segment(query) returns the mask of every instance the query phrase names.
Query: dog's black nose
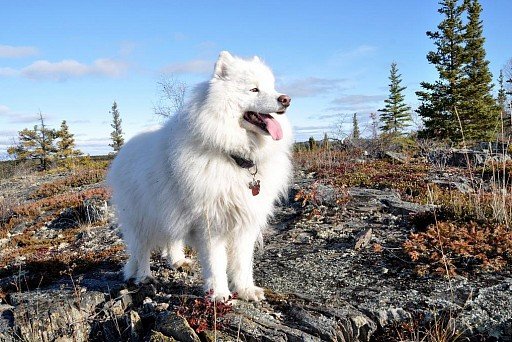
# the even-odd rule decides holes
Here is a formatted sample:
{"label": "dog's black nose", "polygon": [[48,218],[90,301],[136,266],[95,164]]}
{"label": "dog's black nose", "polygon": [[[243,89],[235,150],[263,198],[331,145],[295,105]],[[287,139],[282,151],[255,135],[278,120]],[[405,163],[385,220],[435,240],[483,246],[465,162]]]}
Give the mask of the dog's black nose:
{"label": "dog's black nose", "polygon": [[278,102],[282,104],[285,108],[286,107],[290,106],[291,100],[291,98],[287,95],[282,95],[277,98]]}

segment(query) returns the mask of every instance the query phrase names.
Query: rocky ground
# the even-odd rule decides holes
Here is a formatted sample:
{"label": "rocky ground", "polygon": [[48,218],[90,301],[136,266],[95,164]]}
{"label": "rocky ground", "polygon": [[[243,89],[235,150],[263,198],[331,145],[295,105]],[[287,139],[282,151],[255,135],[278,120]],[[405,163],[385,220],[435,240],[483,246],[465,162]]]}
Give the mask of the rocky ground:
{"label": "rocky ground", "polygon": [[[446,278],[432,275],[419,276],[414,271],[414,266],[401,247],[412,228],[409,222],[410,214],[431,209],[427,206],[402,201],[397,193],[390,190],[378,190],[353,187],[341,192],[327,185],[317,185],[314,175],[298,171],[289,201],[279,207],[278,213],[264,237],[264,246],[257,254],[255,262],[255,277],[257,284],[266,288],[266,300],[256,304],[236,300],[214,307],[202,293],[199,266],[173,271],[155,254],[152,267],[157,283],[140,286],[124,283],[120,275],[124,254],[118,229],[111,210],[100,202],[94,204],[99,223],[73,230],[73,239],[52,249],[53,253],[69,252],[100,254],[107,250],[114,252],[94,261],[93,267],[81,267],[79,262],[70,257],[67,269],[60,265],[45,265],[50,269],[59,267],[64,270],[57,274],[39,274],[41,281],[34,281],[31,269],[20,255],[0,273],[0,341],[114,341],[118,340],[149,341],[235,341],[376,341],[421,340],[424,336],[437,334],[440,342],[461,339],[480,341],[512,341],[512,277],[510,270]],[[15,183],[1,182],[2,196],[26,197],[34,180],[27,181],[25,185],[18,178]],[[54,218],[38,232],[43,240],[65,234],[66,224],[59,225]],[[294,196],[299,190],[315,188],[315,201],[294,201]],[[6,256],[10,240],[23,233],[23,227],[3,239],[1,258]],[[67,217],[65,213],[58,216],[62,224]]]}

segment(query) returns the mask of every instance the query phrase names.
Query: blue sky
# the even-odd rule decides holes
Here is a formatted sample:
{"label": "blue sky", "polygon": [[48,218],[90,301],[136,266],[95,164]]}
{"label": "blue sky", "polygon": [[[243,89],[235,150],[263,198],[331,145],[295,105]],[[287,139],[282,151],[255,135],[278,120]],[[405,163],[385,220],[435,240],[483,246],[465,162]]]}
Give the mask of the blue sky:
{"label": "blue sky", "polygon": [[[219,51],[226,50],[240,56],[260,55],[276,73],[278,90],[289,94],[293,100],[288,114],[294,126],[296,140],[306,140],[309,136],[322,137],[324,133],[341,133],[335,127],[344,122],[348,134],[352,113],[357,112],[363,131],[371,112],[381,108],[387,95],[389,68],[392,61],[397,62],[406,90],[406,100],[414,109],[418,104],[414,91],[418,90],[420,81],[433,81],[436,77],[435,68],[427,63],[425,54],[434,47],[424,32],[434,30],[441,19],[436,10],[438,6],[436,0],[298,1],[69,1],[0,1],[0,156],[22,128],[34,126],[39,110],[45,115],[50,126],[58,128],[62,120],[67,120],[79,148],[90,154],[109,153],[110,116],[109,111],[114,100],[118,103],[126,138],[159,125],[162,121],[154,115],[153,108],[160,98],[157,82],[165,74],[171,73],[191,86],[210,77]],[[512,0],[482,0],[487,55],[495,80],[500,70],[512,57],[512,29],[511,24]]]}

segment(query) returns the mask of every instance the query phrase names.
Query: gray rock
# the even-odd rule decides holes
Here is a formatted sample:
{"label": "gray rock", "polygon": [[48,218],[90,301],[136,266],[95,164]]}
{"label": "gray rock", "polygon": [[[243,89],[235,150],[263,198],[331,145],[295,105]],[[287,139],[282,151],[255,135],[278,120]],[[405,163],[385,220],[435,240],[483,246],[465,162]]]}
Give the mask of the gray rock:
{"label": "gray rock", "polygon": [[369,228],[359,233],[356,237],[356,241],[354,247],[355,250],[359,250],[367,246],[371,240],[372,236],[372,230],[373,229]]}
{"label": "gray rock", "polygon": [[9,299],[14,307],[13,312],[14,324],[15,330],[19,333],[19,337],[24,340],[35,341],[51,341],[58,340],[87,341],[92,328],[87,321],[94,315],[97,306],[104,301],[104,294],[99,292],[90,292],[76,293],[72,291],[67,291],[49,290],[43,291],[26,292],[11,294]]}
{"label": "gray rock", "polygon": [[336,201],[339,197],[338,192],[336,189],[331,186],[322,184],[318,184],[316,188],[316,198],[318,202],[318,204],[331,206],[335,206],[337,205]]}
{"label": "gray rock", "polygon": [[387,158],[389,159],[393,162],[396,162],[402,164],[407,163],[409,158],[404,154],[396,152],[390,151],[386,151],[384,155],[386,159]]}
{"label": "gray rock", "polygon": [[381,202],[387,206],[387,211],[392,214],[397,215],[406,216],[410,214],[430,211],[435,207],[431,205],[424,205],[416,203],[408,202],[400,200],[387,200],[385,199]]}
{"label": "gray rock", "polygon": [[160,332],[155,331],[151,331],[150,335],[149,336],[149,341],[152,342],[172,342],[176,341],[174,338],[166,336]]}
{"label": "gray rock", "polygon": [[433,209],[433,206],[427,205],[423,205],[415,203],[403,201],[401,200],[399,195],[395,192],[390,190],[384,190],[360,188],[355,187],[349,189],[349,194],[357,200],[357,206],[369,206],[377,210],[383,210],[392,214],[397,215],[406,216],[412,213],[426,212]]}
{"label": "gray rock", "polygon": [[[228,323],[231,330],[239,332],[242,337],[246,340],[267,341],[305,341],[318,342],[322,339],[309,333],[300,327],[292,326],[283,322],[279,319],[269,314],[266,310],[262,310],[247,302],[238,301],[235,306],[235,312],[230,315]],[[293,321],[294,317],[290,315],[290,319]],[[279,311],[278,316],[282,316]]]}
{"label": "gray rock", "polygon": [[401,308],[390,308],[386,309],[380,310],[376,313],[375,317],[378,323],[380,328],[382,328],[394,323],[407,322],[411,321],[412,317],[410,313],[405,310]]}
{"label": "gray rock", "polygon": [[316,307],[308,306],[306,309],[298,307],[294,307],[289,313],[302,329],[314,336],[319,336],[321,340],[353,342],[359,341],[364,342],[369,341],[371,336],[376,331],[376,324],[363,314],[348,304],[342,308],[331,308],[320,306]]}
{"label": "gray rock", "polygon": [[48,228],[53,229],[64,229],[74,227],[80,225],[89,225],[97,222],[106,221],[108,217],[109,211],[106,201],[93,198],[84,201],[78,207],[68,208],[64,209],[57,218],[48,224]]}
{"label": "gray rock", "polygon": [[169,311],[166,311],[159,314],[156,319],[155,327],[155,331],[160,332],[169,337],[175,338],[176,340],[184,342],[200,342],[199,338],[195,332],[190,326],[186,320],[186,319],[173,312]]}
{"label": "gray rock", "polygon": [[126,316],[126,326],[128,327],[130,334],[130,339],[133,341],[138,341],[142,339],[143,326],[142,323],[141,319],[137,311],[131,310]]}
{"label": "gray rock", "polygon": [[512,341],[512,279],[509,279],[500,284],[486,288],[480,290],[474,299],[470,299],[466,304],[467,309],[458,317],[457,322],[460,322],[461,330],[468,332],[470,335],[477,332],[484,333],[499,340],[508,341]]}
{"label": "gray rock", "polygon": [[0,304],[0,341],[7,341],[5,342],[15,341],[15,336],[16,336],[14,328],[14,320],[13,311],[12,311],[14,307],[10,306],[11,305]]}
{"label": "gray rock", "polygon": [[472,149],[453,149],[430,151],[427,160],[434,165],[442,167],[447,166],[467,167],[468,165],[473,166],[482,166],[492,161],[494,162],[501,163],[505,162],[511,159],[509,155],[501,148],[497,148],[494,146],[489,149],[489,145],[486,143]]}
{"label": "gray rock", "polygon": [[459,191],[462,193],[473,193],[474,191],[473,187],[467,183],[465,182],[459,182],[447,180],[439,179],[435,179],[431,181],[431,182],[443,188],[454,189]]}

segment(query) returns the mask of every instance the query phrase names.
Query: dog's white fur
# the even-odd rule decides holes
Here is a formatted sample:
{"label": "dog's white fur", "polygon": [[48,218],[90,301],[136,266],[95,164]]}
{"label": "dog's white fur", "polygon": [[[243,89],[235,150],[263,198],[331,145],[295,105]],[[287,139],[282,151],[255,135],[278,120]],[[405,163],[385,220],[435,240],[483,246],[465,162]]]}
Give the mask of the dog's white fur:
{"label": "dog's white fur", "polygon": [[[212,299],[228,298],[231,290],[238,293],[239,298],[258,301],[264,298],[263,289],[254,285],[252,267],[254,246],[273,211],[276,200],[286,193],[291,172],[290,149],[292,138],[291,127],[285,115],[275,114],[285,109],[277,99],[281,94],[274,89],[274,78],[272,72],[258,57],[248,60],[238,58],[222,51],[215,66],[213,78],[197,87],[185,110],[177,114],[161,129],[136,136],[124,145],[113,162],[107,179],[113,190],[113,198],[130,258],[124,268],[125,279],[135,278],[138,283],[151,279],[150,253],[159,248],[172,265],[177,266],[190,262],[184,255],[183,246],[188,245],[197,250],[203,274],[205,290],[213,289]],[[259,128],[243,119],[243,114],[248,111],[270,113],[282,125],[283,139],[275,140]],[[254,161],[257,166],[256,178],[261,181],[261,193],[254,197],[248,186],[252,178],[250,171],[237,165],[232,158],[232,154]],[[249,91],[258,87],[259,92]]]}

